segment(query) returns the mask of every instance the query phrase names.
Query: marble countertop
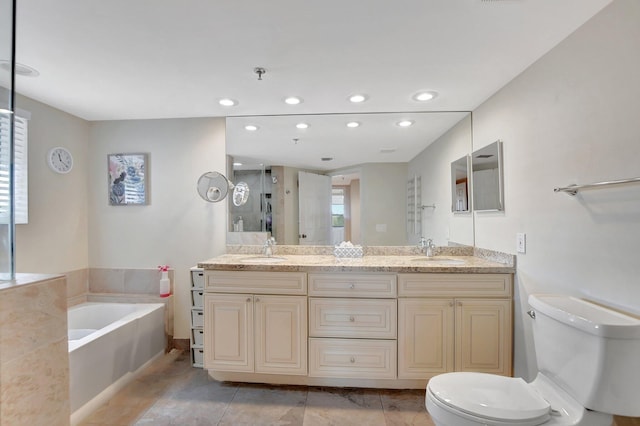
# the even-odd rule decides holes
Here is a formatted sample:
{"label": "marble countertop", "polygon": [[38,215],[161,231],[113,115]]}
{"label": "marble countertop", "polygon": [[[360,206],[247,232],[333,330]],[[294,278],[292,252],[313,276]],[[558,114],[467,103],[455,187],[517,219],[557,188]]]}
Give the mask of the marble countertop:
{"label": "marble countertop", "polygon": [[273,256],[276,260],[270,260],[260,254],[226,254],[198,263],[198,267],[208,270],[295,272],[381,272],[424,273],[515,273],[515,266],[511,264],[498,262],[475,256],[436,256],[428,259],[423,255],[394,255],[366,256],[359,258],[339,258],[329,255],[285,255],[277,254]]}

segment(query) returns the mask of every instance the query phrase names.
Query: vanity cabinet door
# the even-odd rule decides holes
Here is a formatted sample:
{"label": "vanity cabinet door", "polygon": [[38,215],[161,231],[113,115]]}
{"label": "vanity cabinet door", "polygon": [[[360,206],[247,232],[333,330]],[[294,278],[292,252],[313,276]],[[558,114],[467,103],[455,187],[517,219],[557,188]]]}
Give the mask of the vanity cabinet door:
{"label": "vanity cabinet door", "polygon": [[204,368],[215,370],[249,372],[254,372],[253,305],[253,299],[252,295],[204,294],[204,331]]}
{"label": "vanity cabinet door", "polygon": [[398,379],[425,379],[442,373],[454,371],[454,299],[398,299]]}
{"label": "vanity cabinet door", "polygon": [[227,294],[205,294],[205,304],[204,367],[211,370],[224,371],[300,375],[307,375],[307,304],[305,296],[238,295]]}
{"label": "vanity cabinet door", "polygon": [[254,295],[256,365],[255,372],[260,373],[300,375],[307,375],[307,302],[305,296],[280,296]]}
{"label": "vanity cabinet door", "polygon": [[456,355],[456,371],[471,371],[498,374],[508,376],[512,375],[512,304],[511,300],[489,299],[456,299],[455,313]]}

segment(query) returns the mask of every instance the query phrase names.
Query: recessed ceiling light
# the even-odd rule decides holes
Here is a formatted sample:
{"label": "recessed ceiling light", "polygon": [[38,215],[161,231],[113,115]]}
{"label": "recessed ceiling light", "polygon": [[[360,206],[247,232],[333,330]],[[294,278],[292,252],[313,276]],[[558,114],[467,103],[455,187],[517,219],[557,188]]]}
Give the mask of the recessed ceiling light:
{"label": "recessed ceiling light", "polygon": [[233,166],[239,167],[237,166],[241,166],[244,164],[240,162],[235,162],[234,161]]}
{"label": "recessed ceiling light", "polygon": [[414,124],[414,121],[410,120],[403,120],[396,123],[396,124],[401,127],[408,127]]}
{"label": "recessed ceiling light", "polygon": [[429,101],[437,97],[438,93],[434,91],[422,91],[424,92],[419,92],[415,94],[412,98],[417,101],[422,102]]}
{"label": "recessed ceiling light", "polygon": [[239,103],[235,100],[228,98],[221,98],[223,99],[219,99],[218,103],[223,106],[234,106],[238,104]]}
{"label": "recessed ceiling light", "polygon": [[306,123],[302,122],[297,124],[296,123],[296,128],[301,129],[306,129],[310,126]]}
{"label": "recessed ceiling light", "polygon": [[394,148],[382,148],[380,149],[380,153],[386,154],[395,152],[396,150],[395,146]]}
{"label": "recessed ceiling light", "polygon": [[[35,69],[29,66],[15,62],[15,74],[21,76],[32,77],[36,77],[41,74]],[[12,67],[11,62],[7,60],[0,60],[0,68],[12,72]]]}
{"label": "recessed ceiling light", "polygon": [[352,121],[347,123],[346,126],[350,128],[356,128],[360,126],[360,123],[356,121]]}
{"label": "recessed ceiling light", "polygon": [[356,94],[352,95],[348,98],[350,102],[355,103],[360,103],[365,101],[368,99],[367,95],[361,94]]}
{"label": "recessed ceiling light", "polygon": [[259,127],[256,125],[250,124],[245,126],[245,130],[250,131],[254,131],[258,130]]}
{"label": "recessed ceiling light", "polygon": [[288,97],[284,99],[284,102],[290,105],[295,105],[299,104],[303,102],[302,98],[293,96],[292,97]]}

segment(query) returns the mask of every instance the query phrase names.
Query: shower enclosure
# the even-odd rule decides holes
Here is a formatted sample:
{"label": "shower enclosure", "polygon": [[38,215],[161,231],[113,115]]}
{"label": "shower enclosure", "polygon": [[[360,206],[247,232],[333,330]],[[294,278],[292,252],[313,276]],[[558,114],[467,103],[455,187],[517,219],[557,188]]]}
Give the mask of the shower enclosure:
{"label": "shower enclosure", "polygon": [[15,48],[15,0],[0,0],[0,280],[11,280],[15,278],[15,261],[14,257],[15,237],[15,218],[13,188],[14,184],[14,104]]}

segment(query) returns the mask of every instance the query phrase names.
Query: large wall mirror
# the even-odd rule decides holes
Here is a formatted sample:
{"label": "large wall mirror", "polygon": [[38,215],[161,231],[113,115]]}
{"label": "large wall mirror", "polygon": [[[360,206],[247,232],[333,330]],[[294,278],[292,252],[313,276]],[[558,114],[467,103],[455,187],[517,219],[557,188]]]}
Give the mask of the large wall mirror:
{"label": "large wall mirror", "polygon": [[[473,244],[473,227],[471,221],[462,225],[454,220],[450,222],[450,163],[472,151],[470,112],[413,112],[404,113],[294,115],[229,117],[225,120],[229,176],[250,182],[252,198],[241,212],[230,205],[227,242],[231,244],[259,244],[270,232],[280,244],[332,245],[344,240],[365,245],[414,245],[422,235],[433,239],[439,246],[454,243]],[[407,181],[417,175],[422,176],[421,200],[433,199],[434,190],[439,199],[435,209],[420,209],[420,226],[417,233],[409,233],[407,223]],[[241,215],[243,224],[241,236],[236,225]]]}

